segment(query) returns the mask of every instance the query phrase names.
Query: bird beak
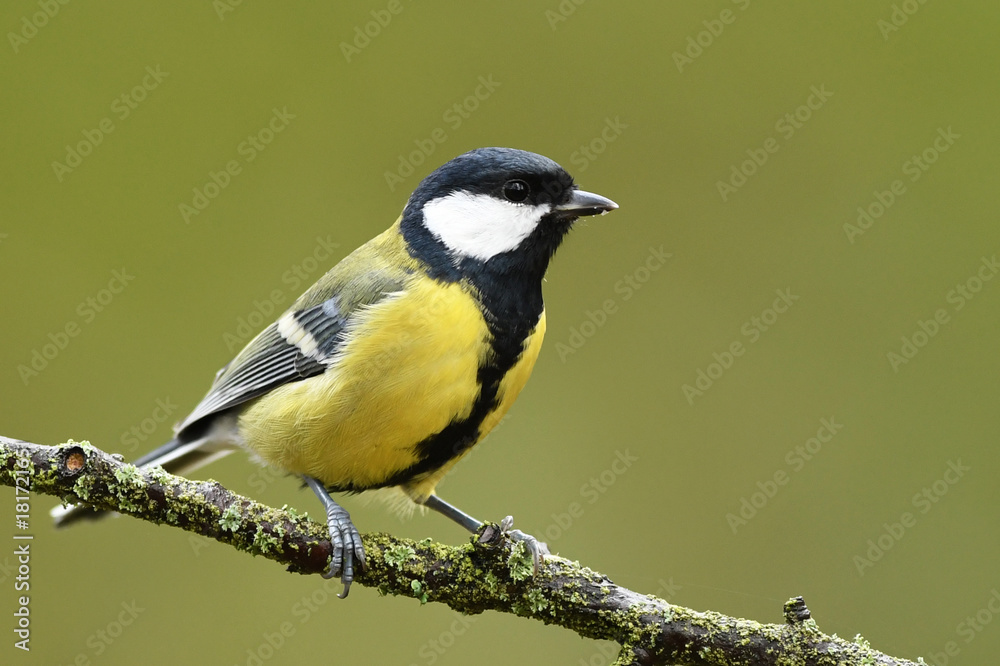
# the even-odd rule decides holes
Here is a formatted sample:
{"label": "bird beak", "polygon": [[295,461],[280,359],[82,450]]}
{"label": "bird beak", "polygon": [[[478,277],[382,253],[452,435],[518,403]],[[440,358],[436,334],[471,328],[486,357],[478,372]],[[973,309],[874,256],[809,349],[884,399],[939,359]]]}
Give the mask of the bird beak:
{"label": "bird beak", "polygon": [[599,195],[581,190],[576,189],[572,191],[571,197],[566,203],[556,206],[554,210],[574,216],[587,216],[599,214],[604,214],[618,208],[618,204],[609,199]]}

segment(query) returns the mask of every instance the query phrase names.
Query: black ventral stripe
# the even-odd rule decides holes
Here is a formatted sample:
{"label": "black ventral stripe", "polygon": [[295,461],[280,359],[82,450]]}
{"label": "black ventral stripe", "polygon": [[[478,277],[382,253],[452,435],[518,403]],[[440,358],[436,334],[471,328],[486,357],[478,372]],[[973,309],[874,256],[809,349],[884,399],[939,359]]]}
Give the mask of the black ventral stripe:
{"label": "black ventral stripe", "polygon": [[390,477],[380,487],[400,485],[439,468],[477,443],[482,435],[480,428],[485,418],[497,408],[500,383],[521,357],[527,337],[536,329],[543,309],[540,278],[528,271],[513,279],[508,275],[501,281],[496,280],[481,263],[483,274],[476,275],[465,266],[466,275],[473,275],[469,281],[474,288],[491,336],[492,355],[478,368],[477,376],[480,392],[467,418],[454,421],[437,433],[418,443],[415,448],[419,457],[418,462]]}

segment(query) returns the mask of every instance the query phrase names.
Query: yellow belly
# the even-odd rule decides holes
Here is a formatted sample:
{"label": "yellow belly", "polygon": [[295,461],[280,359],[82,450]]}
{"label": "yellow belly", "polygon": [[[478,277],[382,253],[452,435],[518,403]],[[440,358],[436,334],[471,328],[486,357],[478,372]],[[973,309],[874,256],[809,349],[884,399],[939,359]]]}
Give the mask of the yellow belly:
{"label": "yellow belly", "polygon": [[[240,416],[240,432],[246,444],[268,464],[298,474],[313,476],[328,486],[359,489],[377,487],[397,473],[418,462],[416,445],[454,421],[468,416],[478,394],[477,370],[489,348],[489,331],[478,307],[458,283],[444,286],[429,279],[412,281],[405,291],[391,296],[357,314],[337,362],[324,374],[279,387],[252,403]],[[480,430],[483,436],[501,419],[527,380],[538,354],[544,329],[544,313],[519,360],[501,383],[497,409],[487,416]],[[432,473],[419,480],[416,494],[426,498],[440,476]]]}

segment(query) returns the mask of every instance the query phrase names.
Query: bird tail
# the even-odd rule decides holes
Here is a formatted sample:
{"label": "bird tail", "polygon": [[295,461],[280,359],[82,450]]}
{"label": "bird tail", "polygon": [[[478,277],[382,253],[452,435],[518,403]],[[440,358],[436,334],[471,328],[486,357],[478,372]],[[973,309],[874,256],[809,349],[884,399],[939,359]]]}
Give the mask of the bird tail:
{"label": "bird tail", "polygon": [[[160,466],[169,473],[180,475],[195,470],[232,452],[236,448],[231,441],[211,439],[208,436],[193,440],[188,440],[176,437],[154,450],[142,456],[133,463],[136,467],[147,467]],[[96,509],[87,505],[62,505],[54,508],[50,512],[56,527],[65,527],[78,522],[98,519],[117,514]]]}

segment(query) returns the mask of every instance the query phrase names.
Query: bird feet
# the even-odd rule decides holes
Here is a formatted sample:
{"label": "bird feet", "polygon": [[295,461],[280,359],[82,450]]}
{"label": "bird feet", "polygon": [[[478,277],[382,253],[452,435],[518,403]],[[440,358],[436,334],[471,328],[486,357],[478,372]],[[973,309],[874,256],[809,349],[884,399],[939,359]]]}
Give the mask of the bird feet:
{"label": "bird feet", "polygon": [[533,566],[533,575],[537,577],[541,561],[545,555],[551,554],[546,543],[540,541],[536,538],[519,530],[511,529],[513,526],[513,516],[506,516],[500,523],[501,532],[508,538],[515,542],[521,542],[532,556]]}
{"label": "bird feet", "polygon": [[326,580],[340,575],[344,590],[338,597],[343,599],[347,597],[354,578],[355,565],[360,572],[366,566],[364,549],[360,534],[351,520],[349,513],[332,499],[320,482],[310,477],[305,477],[305,481],[313,490],[323,504],[326,512],[332,550],[329,568],[322,575]]}

